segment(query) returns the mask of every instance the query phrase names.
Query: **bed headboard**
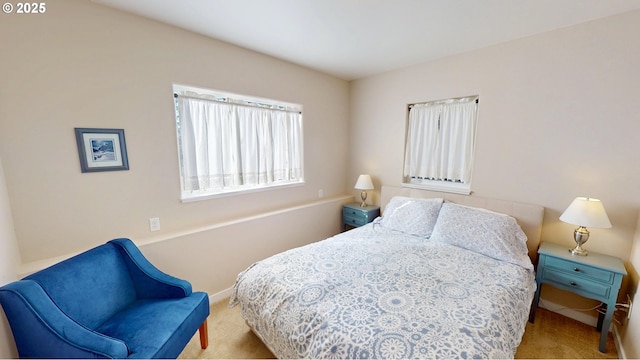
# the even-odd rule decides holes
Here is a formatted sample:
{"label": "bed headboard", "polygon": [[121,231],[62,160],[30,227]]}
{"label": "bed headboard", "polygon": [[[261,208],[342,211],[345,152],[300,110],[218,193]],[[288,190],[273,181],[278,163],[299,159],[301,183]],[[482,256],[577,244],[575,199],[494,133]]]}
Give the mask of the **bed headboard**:
{"label": "bed headboard", "polygon": [[439,192],[405,187],[399,187],[383,185],[381,195],[381,210],[384,211],[384,207],[393,196],[401,196],[419,198],[442,198],[447,201],[462,205],[482,208],[509,215],[516,219],[528,238],[527,245],[530,257],[534,263],[537,257],[537,251],[540,241],[541,232],[544,213],[544,207],[537,205],[508,201],[481,197]]}

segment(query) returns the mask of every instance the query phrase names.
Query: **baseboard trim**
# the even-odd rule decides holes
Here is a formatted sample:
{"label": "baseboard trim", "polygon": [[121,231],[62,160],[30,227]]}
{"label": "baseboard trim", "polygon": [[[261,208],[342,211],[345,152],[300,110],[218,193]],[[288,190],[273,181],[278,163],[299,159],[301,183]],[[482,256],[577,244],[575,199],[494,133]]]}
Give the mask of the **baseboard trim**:
{"label": "baseboard trim", "polygon": [[214,294],[210,294],[209,296],[209,300],[210,304],[213,304],[222,301],[231,296],[233,289],[232,287],[231,287]]}
{"label": "baseboard trim", "polygon": [[618,358],[621,359],[627,359],[626,353],[625,353],[623,345],[622,347],[622,342],[621,335],[618,329],[618,326],[613,326],[613,337],[615,346],[618,354]]}

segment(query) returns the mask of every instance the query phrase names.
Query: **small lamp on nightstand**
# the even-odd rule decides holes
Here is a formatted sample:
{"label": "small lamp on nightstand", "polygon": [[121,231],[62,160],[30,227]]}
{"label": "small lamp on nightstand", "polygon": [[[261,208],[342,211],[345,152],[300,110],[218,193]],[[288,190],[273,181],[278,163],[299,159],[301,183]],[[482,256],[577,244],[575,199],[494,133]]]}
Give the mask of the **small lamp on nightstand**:
{"label": "small lamp on nightstand", "polygon": [[361,193],[361,198],[362,200],[361,207],[365,207],[367,206],[366,202],[367,194],[366,190],[373,190],[374,188],[370,175],[366,174],[361,174],[358,179],[355,185],[355,189],[362,190]]}
{"label": "small lamp on nightstand", "polygon": [[579,197],[573,200],[573,201],[560,217],[559,219],[564,222],[579,226],[574,232],[574,239],[577,246],[569,251],[574,255],[579,255],[584,256],[588,254],[586,250],[581,246],[588,241],[590,233],[585,227],[604,228],[609,228],[612,226],[610,221],[600,200],[586,197]]}

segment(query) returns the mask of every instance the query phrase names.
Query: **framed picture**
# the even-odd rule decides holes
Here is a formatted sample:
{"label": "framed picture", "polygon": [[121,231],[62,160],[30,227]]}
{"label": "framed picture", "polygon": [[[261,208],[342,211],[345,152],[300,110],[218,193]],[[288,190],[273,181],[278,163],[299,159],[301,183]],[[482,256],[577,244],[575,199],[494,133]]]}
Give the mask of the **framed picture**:
{"label": "framed picture", "polygon": [[75,128],[76,139],[82,172],[95,172],[125,170],[129,169],[126,147],[125,138],[123,129],[80,128]]}

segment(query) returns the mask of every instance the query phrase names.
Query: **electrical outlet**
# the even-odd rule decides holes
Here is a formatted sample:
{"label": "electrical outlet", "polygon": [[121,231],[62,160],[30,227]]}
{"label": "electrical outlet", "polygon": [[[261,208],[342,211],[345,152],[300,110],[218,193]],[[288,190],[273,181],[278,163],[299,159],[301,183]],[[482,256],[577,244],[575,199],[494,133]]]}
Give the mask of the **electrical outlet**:
{"label": "electrical outlet", "polygon": [[154,217],[149,219],[149,223],[150,231],[159,231],[160,229],[160,220],[158,217]]}
{"label": "electrical outlet", "polygon": [[318,192],[318,197],[321,198],[324,196],[323,189],[319,189]]}
{"label": "electrical outlet", "polygon": [[[616,307],[615,310],[618,311],[624,312],[626,315],[626,320],[631,319],[631,314],[633,303],[628,293],[627,296],[627,301],[623,303],[616,303]],[[621,322],[617,320],[616,320],[619,324]]]}

